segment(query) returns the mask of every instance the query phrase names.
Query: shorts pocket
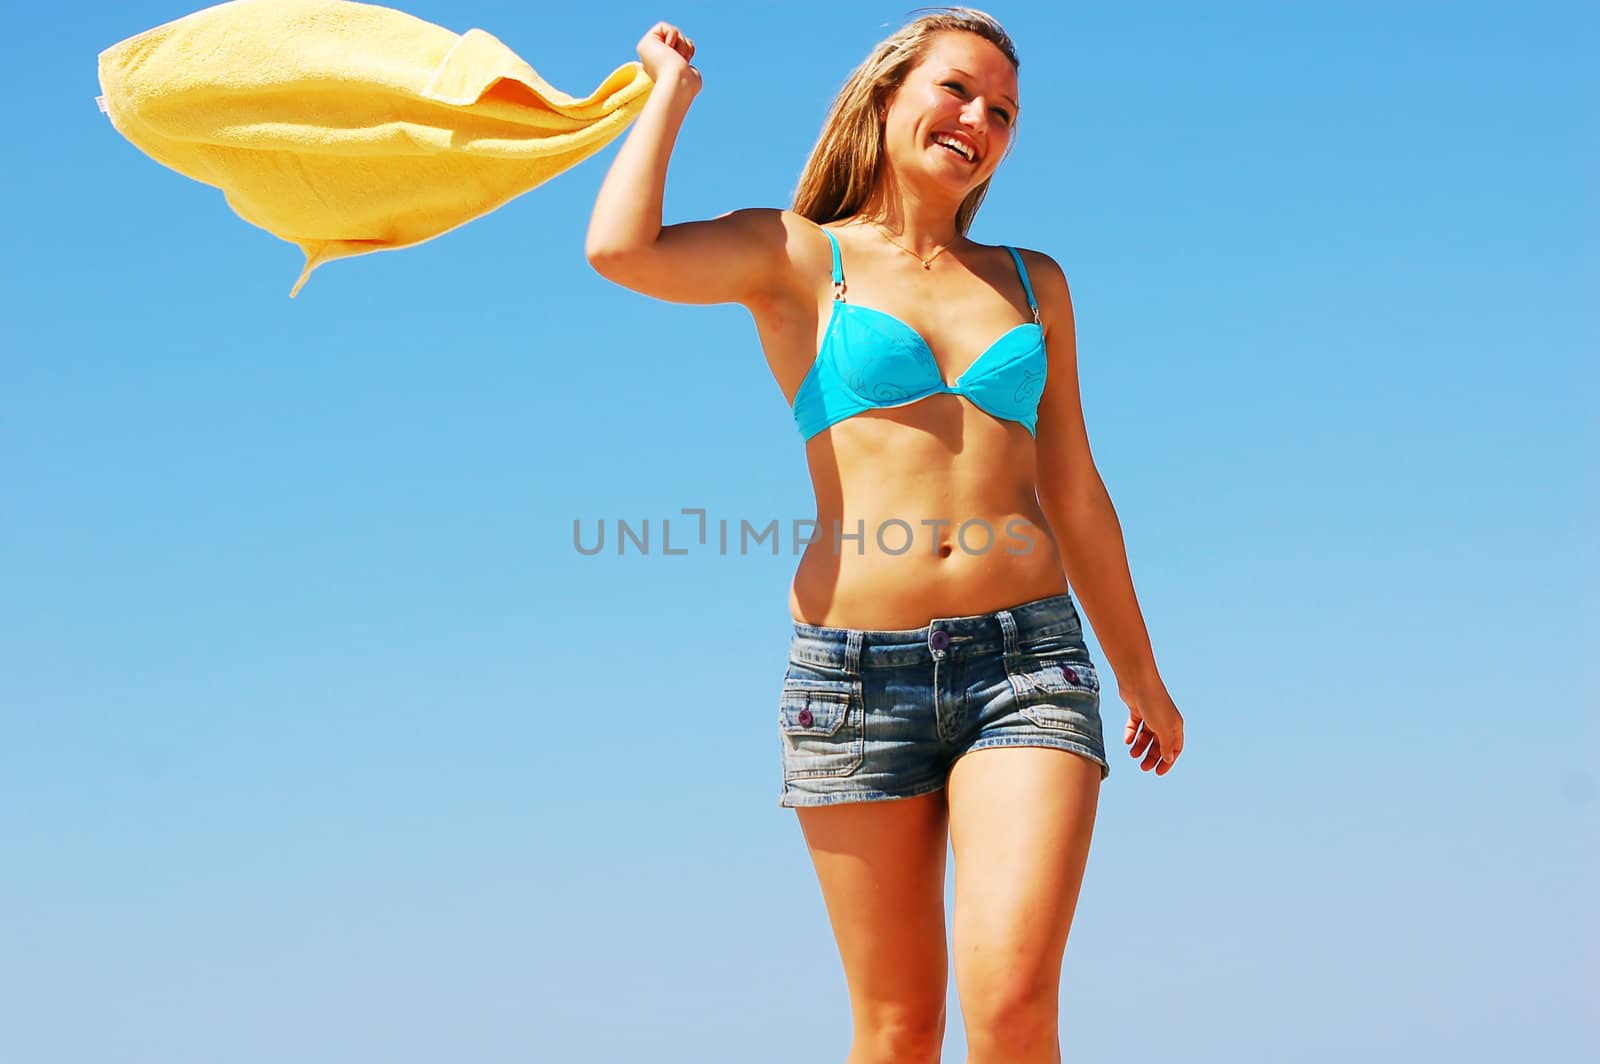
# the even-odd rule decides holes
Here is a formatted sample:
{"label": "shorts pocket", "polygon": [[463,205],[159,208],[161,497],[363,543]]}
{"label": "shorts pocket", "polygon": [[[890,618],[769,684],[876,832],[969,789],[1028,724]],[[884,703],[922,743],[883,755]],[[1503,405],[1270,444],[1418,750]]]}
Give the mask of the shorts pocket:
{"label": "shorts pocket", "polygon": [[779,724],[783,746],[784,779],[847,776],[857,770],[865,759],[865,714],[859,679],[827,679],[785,678],[779,706]]}
{"label": "shorts pocket", "polygon": [[1020,714],[1040,728],[1069,733],[1084,739],[1095,749],[1103,749],[1104,737],[1099,708],[1099,677],[1084,648],[1060,655],[1025,658],[1006,669],[1017,699]]}
{"label": "shorts pocket", "polygon": [[1040,701],[1066,697],[1070,700],[1088,700],[1097,706],[1100,687],[1099,677],[1088,650],[1081,640],[1068,635],[1054,635],[1031,641],[1006,663],[1006,671],[1019,704],[1026,706]]}
{"label": "shorts pocket", "polygon": [[1021,660],[1031,661],[1069,659],[1087,662],[1090,656],[1080,627],[1073,625],[1047,634],[1032,635],[1018,640],[1016,657]]}

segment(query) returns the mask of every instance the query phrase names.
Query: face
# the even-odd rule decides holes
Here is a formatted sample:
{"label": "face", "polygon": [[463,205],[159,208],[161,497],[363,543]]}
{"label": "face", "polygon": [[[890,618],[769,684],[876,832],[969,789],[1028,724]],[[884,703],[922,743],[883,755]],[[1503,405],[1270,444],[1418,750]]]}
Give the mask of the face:
{"label": "face", "polygon": [[[912,70],[891,100],[886,117],[887,148],[895,170],[902,179],[938,182],[964,195],[992,175],[1010,144],[1019,104],[1016,70],[997,46],[974,34],[950,30],[936,35],[922,63]],[[969,158],[935,141],[944,134],[965,145]]]}

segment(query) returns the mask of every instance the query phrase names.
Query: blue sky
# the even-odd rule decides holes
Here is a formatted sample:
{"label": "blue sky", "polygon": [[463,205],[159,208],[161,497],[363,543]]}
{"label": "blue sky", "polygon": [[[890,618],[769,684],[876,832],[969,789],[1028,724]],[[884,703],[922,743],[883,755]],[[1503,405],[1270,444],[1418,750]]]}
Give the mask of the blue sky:
{"label": "blue sky", "polygon": [[[742,307],[663,304],[605,282],[581,256],[590,206],[620,143],[486,217],[423,246],[327,264],[291,302],[300,251],[235,217],[218,191],[164,169],[121,138],[94,106],[98,51],[200,5],[92,0],[18,8],[4,83],[14,101],[0,462],[0,1057],[21,1063],[843,1061],[851,1028],[844,976],[794,812],[781,809],[776,700],[786,649],[792,554],[578,555],[573,519],[659,523],[690,506],[731,521],[810,516],[803,448]],[[1126,712],[1107,667],[1103,711],[1112,765],[1063,975],[1063,1050],[1083,1062],[1560,1061],[1594,1048],[1596,788],[1595,446],[1597,238],[1593,4],[1149,3],[991,6],[1018,42],[1026,117],[971,235],[1047,251],[1074,289],[1085,414],[1165,680],[1187,720],[1185,757],[1167,778],[1139,772],[1120,742]],[[430,0],[403,9],[452,29],[494,32],[564,92],[586,95],[660,18],[693,36],[706,85],[683,126],[666,188],[666,222],[786,204],[834,89],[910,8],[853,3],[562,6]],[[953,981],[946,1060],[965,1055]]]}

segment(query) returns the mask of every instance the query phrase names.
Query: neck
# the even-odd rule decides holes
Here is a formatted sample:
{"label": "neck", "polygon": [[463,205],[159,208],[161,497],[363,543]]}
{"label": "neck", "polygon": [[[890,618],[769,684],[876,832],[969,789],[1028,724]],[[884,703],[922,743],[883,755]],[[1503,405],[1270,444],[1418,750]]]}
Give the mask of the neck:
{"label": "neck", "polygon": [[902,189],[895,193],[871,198],[858,214],[859,218],[879,224],[898,243],[925,259],[944,248],[952,247],[965,239],[957,233],[956,218],[959,202],[951,202],[948,197],[929,197],[916,189]]}

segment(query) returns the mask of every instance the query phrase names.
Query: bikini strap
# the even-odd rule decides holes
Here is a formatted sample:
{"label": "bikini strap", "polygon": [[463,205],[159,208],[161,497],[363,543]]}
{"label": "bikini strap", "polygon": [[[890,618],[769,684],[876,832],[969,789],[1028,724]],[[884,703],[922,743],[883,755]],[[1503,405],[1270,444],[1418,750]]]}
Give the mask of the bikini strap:
{"label": "bikini strap", "polygon": [[840,248],[836,238],[831,231],[820,226],[832,245],[832,278],[834,289],[834,301],[842,300],[845,287]]}
{"label": "bikini strap", "polygon": [[1036,303],[1027,272],[1020,255],[1014,247],[1006,246],[1007,250],[1011,255],[1015,262],[1024,287],[1028,302],[1033,313],[1034,323],[1040,323],[1039,309]]}

